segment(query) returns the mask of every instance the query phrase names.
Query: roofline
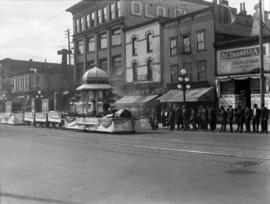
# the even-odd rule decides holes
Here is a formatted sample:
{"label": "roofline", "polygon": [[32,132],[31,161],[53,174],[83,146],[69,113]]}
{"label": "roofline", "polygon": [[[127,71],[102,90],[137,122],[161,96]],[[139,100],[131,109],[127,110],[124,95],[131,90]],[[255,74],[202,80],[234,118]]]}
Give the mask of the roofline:
{"label": "roofline", "polygon": [[127,31],[138,28],[139,27],[140,27],[150,24],[157,22],[161,23],[169,19],[169,17],[163,17],[159,16],[159,17],[154,18],[144,22],[131,26],[126,26],[124,30]]}
{"label": "roofline", "polygon": [[[3,58],[5,59],[1,59],[0,62],[10,61],[23,62],[27,63],[32,62],[30,60],[26,61],[28,60],[21,60],[9,58]],[[44,63],[48,64],[61,65],[61,63],[47,62],[43,61],[45,62],[38,61],[34,61],[33,59],[32,63],[42,63],[46,64]]]}
{"label": "roofline", "polygon": [[184,15],[179,16],[175,18],[171,18],[161,23],[164,24],[165,24],[181,20],[191,16],[191,17],[195,15],[209,11],[213,11],[213,6],[209,6],[211,7],[204,8],[190,13],[188,13]]}

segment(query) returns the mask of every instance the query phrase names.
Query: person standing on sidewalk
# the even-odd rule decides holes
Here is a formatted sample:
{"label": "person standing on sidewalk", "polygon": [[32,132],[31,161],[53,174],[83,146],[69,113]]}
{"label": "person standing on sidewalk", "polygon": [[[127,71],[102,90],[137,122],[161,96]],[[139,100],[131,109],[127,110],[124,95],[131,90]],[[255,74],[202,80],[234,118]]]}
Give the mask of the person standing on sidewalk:
{"label": "person standing on sidewalk", "polygon": [[208,115],[210,127],[211,131],[214,131],[216,128],[216,124],[217,118],[215,109],[212,105],[211,107],[209,107],[208,111]]}
{"label": "person standing on sidewalk", "polygon": [[171,107],[168,115],[169,127],[171,131],[173,131],[175,127],[175,111],[173,107]]}
{"label": "person standing on sidewalk", "polygon": [[221,106],[220,111],[221,125],[221,131],[222,131],[226,132],[227,118],[227,113],[223,106]]}
{"label": "person standing on sidewalk", "polygon": [[262,106],[261,111],[261,121],[262,133],[268,133],[268,109],[264,106]]}
{"label": "person standing on sidewalk", "polygon": [[182,123],[182,111],[180,107],[178,105],[175,112],[175,117],[177,118],[175,118],[177,129],[178,130],[180,130],[180,126]]}
{"label": "person standing on sidewalk", "polygon": [[191,111],[190,120],[193,130],[197,130],[197,114],[194,108],[192,108]]}
{"label": "person standing on sidewalk", "polygon": [[230,132],[233,132],[233,124],[234,114],[231,104],[227,110],[228,120],[230,128]]}
{"label": "person standing on sidewalk", "polygon": [[253,128],[253,132],[258,132],[259,128],[260,116],[261,112],[259,108],[258,109],[257,104],[254,104],[252,114],[252,120]]}
{"label": "person standing on sidewalk", "polygon": [[245,120],[246,132],[250,132],[250,128],[251,116],[251,111],[249,107],[247,106],[246,105],[245,112]]}
{"label": "person standing on sidewalk", "polygon": [[201,127],[202,125],[202,129],[207,131],[208,127],[208,112],[206,107],[203,107],[202,112],[202,120],[201,123],[202,121]]}

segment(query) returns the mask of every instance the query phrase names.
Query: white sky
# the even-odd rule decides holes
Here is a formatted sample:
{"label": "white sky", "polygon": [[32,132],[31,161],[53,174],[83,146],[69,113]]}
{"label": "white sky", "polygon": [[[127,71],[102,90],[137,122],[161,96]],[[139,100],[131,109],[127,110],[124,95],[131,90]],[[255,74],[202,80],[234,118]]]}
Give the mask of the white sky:
{"label": "white sky", "polygon": [[[67,38],[65,38],[65,32],[69,27],[72,32],[72,15],[64,10],[81,0],[0,0],[0,59],[7,58],[26,60],[32,59],[35,61],[45,61],[45,59],[49,62],[61,62],[61,56],[57,55],[57,50],[67,47]],[[236,7],[239,12],[240,2],[246,2],[246,8],[249,13],[253,13],[254,2],[259,0],[229,0],[229,5],[232,7]],[[265,5],[266,9],[269,10],[270,0],[264,0],[267,5]]]}

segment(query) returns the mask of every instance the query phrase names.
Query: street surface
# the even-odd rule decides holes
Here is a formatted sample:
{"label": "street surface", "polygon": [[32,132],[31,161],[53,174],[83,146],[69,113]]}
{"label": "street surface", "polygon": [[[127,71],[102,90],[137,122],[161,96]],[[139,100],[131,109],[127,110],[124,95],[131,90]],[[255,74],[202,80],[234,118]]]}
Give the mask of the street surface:
{"label": "street surface", "polygon": [[270,204],[270,136],[265,134],[258,134],[206,132],[192,132],[160,130],[126,135],[91,133],[30,127],[26,126],[14,126],[0,125],[0,204],[96,204],[169,204],[173,203],[180,204]]}

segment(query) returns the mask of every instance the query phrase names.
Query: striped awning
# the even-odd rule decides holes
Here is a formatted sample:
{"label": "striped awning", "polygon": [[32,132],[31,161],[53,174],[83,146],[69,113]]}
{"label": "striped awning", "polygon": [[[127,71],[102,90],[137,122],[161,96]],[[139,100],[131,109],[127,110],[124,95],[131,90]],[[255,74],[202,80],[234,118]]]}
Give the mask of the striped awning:
{"label": "striped awning", "polygon": [[[186,90],[186,102],[210,102],[214,101],[214,88],[212,87],[209,87],[205,88],[201,88]],[[174,89],[169,91],[157,99],[158,100],[161,102],[183,102],[183,91],[178,89]]]}
{"label": "striped awning", "polygon": [[112,86],[108,84],[100,84],[96,83],[98,84],[83,84],[76,89],[76,91],[87,90],[101,90],[108,89],[112,89]]}
{"label": "striped awning", "polygon": [[125,104],[141,104],[146,103],[157,97],[157,95],[148,95],[146,96],[125,96],[120,99],[114,103],[116,104],[114,105]]}

